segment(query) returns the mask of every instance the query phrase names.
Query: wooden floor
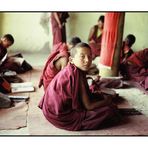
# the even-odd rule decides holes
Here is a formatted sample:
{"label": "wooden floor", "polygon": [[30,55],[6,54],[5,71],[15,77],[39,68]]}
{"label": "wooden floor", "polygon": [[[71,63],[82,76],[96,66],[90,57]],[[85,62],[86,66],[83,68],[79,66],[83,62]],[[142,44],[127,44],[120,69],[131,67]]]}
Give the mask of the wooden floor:
{"label": "wooden floor", "polygon": [[[12,130],[4,130],[0,130],[0,135],[148,135],[148,118],[144,115],[139,115],[126,117],[125,122],[124,122],[120,125],[112,127],[106,129],[98,130],[86,131],[72,132],[59,129],[55,127],[46,120],[43,115],[41,111],[38,107],[39,100],[42,98],[43,94],[43,89],[40,89],[37,87],[39,78],[40,76],[42,67],[34,67],[36,68],[32,71],[22,75],[19,75],[26,81],[32,81],[36,89],[35,92],[32,92],[28,94],[30,97],[29,103],[27,107],[26,118],[26,125],[21,128]],[[133,89],[123,89],[117,90],[119,94],[120,94],[126,98],[131,92],[131,96],[135,97],[132,93],[137,91]],[[126,101],[125,103],[121,104],[120,103],[120,107],[125,107],[129,105]],[[10,118],[10,123],[13,122]],[[2,120],[1,116],[0,120]],[[139,97],[138,92],[137,94]],[[13,116],[12,113],[11,116]]]}

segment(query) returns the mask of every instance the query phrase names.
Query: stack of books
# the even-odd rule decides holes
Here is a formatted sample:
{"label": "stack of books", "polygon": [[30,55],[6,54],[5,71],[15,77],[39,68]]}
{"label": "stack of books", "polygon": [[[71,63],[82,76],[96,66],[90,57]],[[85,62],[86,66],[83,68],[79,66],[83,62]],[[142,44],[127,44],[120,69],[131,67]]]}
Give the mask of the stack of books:
{"label": "stack of books", "polygon": [[29,96],[18,96],[12,95],[8,95],[8,97],[11,101],[18,102],[25,101],[25,102],[29,100]]}

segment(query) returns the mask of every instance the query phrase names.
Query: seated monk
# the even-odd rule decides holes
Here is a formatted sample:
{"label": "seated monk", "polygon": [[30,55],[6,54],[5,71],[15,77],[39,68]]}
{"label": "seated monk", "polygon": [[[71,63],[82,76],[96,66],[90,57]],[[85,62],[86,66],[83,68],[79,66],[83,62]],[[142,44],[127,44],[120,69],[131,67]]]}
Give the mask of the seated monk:
{"label": "seated monk", "polygon": [[134,44],[136,39],[134,35],[131,34],[127,35],[127,36],[123,42],[123,44],[121,50],[121,63],[124,63],[128,57],[129,57],[133,54],[133,50],[131,48],[133,44]]}
{"label": "seated monk", "polygon": [[88,39],[89,45],[91,47],[92,53],[92,58],[95,59],[95,57],[100,56],[101,46],[101,42],[103,29],[104,23],[104,16],[100,16],[98,20],[98,23],[91,28]]}
{"label": "seated monk", "polygon": [[121,74],[126,76],[128,78],[137,82],[146,90],[148,90],[148,48],[147,48],[145,49],[144,49],[140,51],[134,53],[128,58],[124,64],[122,64],[121,73]]}
{"label": "seated monk", "polygon": [[11,34],[7,34],[3,36],[0,40],[0,72],[2,72],[8,70],[14,71],[18,73],[21,73],[31,70],[32,68],[24,59],[21,55],[21,54],[16,55],[12,56],[8,56],[7,48],[11,46],[14,42],[14,39],[12,35]]}
{"label": "seated monk", "polygon": [[86,77],[86,73],[91,65],[92,59],[91,49],[88,44],[84,43],[78,43],[71,51],[70,61],[68,65],[62,70],[57,74],[48,86],[44,95],[42,99],[39,104],[39,106],[42,110],[45,117],[50,122],[55,126],[62,129],[74,131],[83,130],[91,130],[113,125],[120,121],[119,115],[116,107],[112,102],[113,97],[107,96],[98,95],[98,98],[93,98],[93,94],[90,92]]}
{"label": "seated monk", "polygon": [[58,44],[56,44],[53,48],[52,52],[48,58],[48,59],[43,70],[40,80],[39,85],[40,88],[43,85],[45,91],[48,85],[58,72],[66,66],[69,60],[69,52],[68,50],[75,46],[78,43],[82,41],[77,37],[73,37],[68,43],[69,44],[62,43],[62,42]]}

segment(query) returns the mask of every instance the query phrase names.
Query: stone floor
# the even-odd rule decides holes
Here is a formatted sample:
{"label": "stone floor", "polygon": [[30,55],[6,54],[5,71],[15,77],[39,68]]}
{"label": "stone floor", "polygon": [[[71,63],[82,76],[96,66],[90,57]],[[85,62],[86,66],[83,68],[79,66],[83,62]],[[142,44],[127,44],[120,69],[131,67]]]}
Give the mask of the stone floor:
{"label": "stone floor", "polygon": [[[0,130],[0,135],[148,135],[148,104],[148,95],[143,94],[143,92],[142,92],[136,88],[117,89],[116,91],[123,97],[127,100],[129,105],[141,111],[144,115],[140,115],[130,116],[126,117],[126,120],[120,125],[112,127],[105,129],[88,131],[84,131],[74,132],[62,130],[55,127],[46,120],[38,106],[39,101],[43,95],[43,89],[40,89],[37,87],[40,75],[42,70],[42,66],[45,62],[48,55],[44,55],[36,54],[29,55],[25,54],[25,58],[34,66],[34,70],[26,74],[20,75],[26,81],[32,81],[35,87],[35,92],[33,92],[29,93],[30,99],[26,116],[26,127],[14,130]],[[126,104],[122,104],[119,106],[125,106],[128,104],[124,103]],[[0,119],[1,121],[1,116]]]}

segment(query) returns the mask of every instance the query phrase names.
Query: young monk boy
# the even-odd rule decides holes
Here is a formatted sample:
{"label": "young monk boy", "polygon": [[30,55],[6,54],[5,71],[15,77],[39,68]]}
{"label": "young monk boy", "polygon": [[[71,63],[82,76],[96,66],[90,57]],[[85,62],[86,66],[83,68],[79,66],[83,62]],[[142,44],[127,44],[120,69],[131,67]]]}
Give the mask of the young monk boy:
{"label": "young monk boy", "polygon": [[78,43],[82,41],[77,37],[73,37],[69,42],[68,44],[62,43],[62,42],[58,44],[57,44],[52,48],[54,48],[47,61],[44,68],[40,79],[39,86],[40,88],[43,85],[45,91],[48,85],[58,72],[66,66],[69,60],[69,50],[73,47]]}
{"label": "young monk boy", "polygon": [[123,45],[121,51],[121,63],[124,63],[128,57],[129,57],[133,54],[133,50],[131,48],[132,46],[135,42],[136,38],[133,34],[129,34],[129,36],[128,34],[123,42]]}
{"label": "young monk boy", "polygon": [[70,63],[62,70],[57,74],[48,86],[44,95],[38,106],[42,109],[43,113],[47,120],[57,127],[60,128],[73,131],[82,130],[88,130],[101,128],[102,126],[114,124],[118,122],[119,120],[116,108],[112,103],[113,97],[101,96],[97,98],[93,98],[93,96],[89,89],[89,87],[86,78],[86,73],[90,66],[92,61],[92,57],[91,50],[88,44],[84,43],[78,43],[71,51]]}
{"label": "young monk boy", "polygon": [[15,71],[18,73],[22,73],[28,71],[32,69],[31,65],[30,65],[25,61],[23,57],[18,57],[17,55],[15,56],[8,56],[7,48],[11,46],[12,44],[13,46],[14,40],[14,39],[12,35],[10,34],[5,34],[0,40],[0,72],[2,72],[6,70],[10,70]]}

